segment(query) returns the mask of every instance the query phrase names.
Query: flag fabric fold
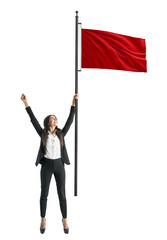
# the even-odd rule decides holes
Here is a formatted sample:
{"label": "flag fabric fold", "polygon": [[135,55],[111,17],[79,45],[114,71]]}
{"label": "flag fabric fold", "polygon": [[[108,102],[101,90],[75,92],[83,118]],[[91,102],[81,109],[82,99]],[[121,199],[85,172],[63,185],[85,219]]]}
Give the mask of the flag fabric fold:
{"label": "flag fabric fold", "polygon": [[110,32],[99,30],[85,29],[81,28],[81,68],[91,68],[110,69],[130,71],[139,72],[147,72],[146,48],[145,39],[128,36]]}

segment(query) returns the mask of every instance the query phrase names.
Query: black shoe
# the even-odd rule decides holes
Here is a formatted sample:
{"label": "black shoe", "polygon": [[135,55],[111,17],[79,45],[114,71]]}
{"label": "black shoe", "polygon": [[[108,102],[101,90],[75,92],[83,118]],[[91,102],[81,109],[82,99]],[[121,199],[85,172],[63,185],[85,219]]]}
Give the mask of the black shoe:
{"label": "black shoe", "polygon": [[42,235],[45,231],[45,229],[41,229],[40,227],[40,231]]}
{"label": "black shoe", "polygon": [[[46,228],[41,228],[40,226],[40,233],[43,234],[44,233]],[[45,221],[45,227],[46,225],[46,219]]]}
{"label": "black shoe", "polygon": [[64,233],[67,234],[69,233],[69,227],[68,229],[64,229]]}
{"label": "black shoe", "polygon": [[[68,234],[69,232],[69,228],[67,229],[64,228],[64,229],[64,233]],[[63,223],[63,227],[64,227],[64,225]],[[63,218],[62,221],[63,222]]]}

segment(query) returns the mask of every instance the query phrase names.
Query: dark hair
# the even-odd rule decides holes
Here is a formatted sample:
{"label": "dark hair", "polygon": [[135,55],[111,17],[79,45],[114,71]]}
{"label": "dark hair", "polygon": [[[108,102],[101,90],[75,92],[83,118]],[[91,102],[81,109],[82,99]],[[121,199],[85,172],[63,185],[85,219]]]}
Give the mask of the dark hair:
{"label": "dark hair", "polygon": [[[50,116],[53,116],[57,119],[55,115],[49,115],[44,119],[43,126],[44,124],[44,128],[42,134],[42,143],[45,148],[47,139],[49,133],[47,132],[50,130],[49,125]],[[60,141],[61,146],[65,145],[64,144],[62,130],[60,129],[56,126],[57,134]]]}

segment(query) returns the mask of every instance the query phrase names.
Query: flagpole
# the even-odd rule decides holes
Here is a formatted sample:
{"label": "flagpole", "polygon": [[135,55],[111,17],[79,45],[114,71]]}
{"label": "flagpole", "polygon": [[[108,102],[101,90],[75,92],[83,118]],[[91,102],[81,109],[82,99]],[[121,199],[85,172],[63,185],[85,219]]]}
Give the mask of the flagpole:
{"label": "flagpole", "polygon": [[[75,99],[75,158],[74,175],[74,196],[77,196],[77,192],[78,182],[77,183],[78,177],[78,99]],[[75,94],[78,93],[78,11],[76,11],[75,21]]]}

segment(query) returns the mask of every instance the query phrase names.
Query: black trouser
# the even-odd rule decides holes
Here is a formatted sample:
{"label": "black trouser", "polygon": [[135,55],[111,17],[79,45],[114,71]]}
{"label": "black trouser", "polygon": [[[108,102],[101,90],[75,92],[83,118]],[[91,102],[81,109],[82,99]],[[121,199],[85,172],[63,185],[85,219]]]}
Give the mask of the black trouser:
{"label": "black trouser", "polygon": [[50,179],[51,181],[52,174],[54,174],[57,186],[57,191],[59,198],[60,207],[63,218],[66,218],[67,216],[67,207],[65,191],[65,173],[64,164],[61,158],[54,160],[45,158],[42,160],[44,160],[42,165],[40,175],[41,173],[41,188],[40,207],[41,217],[45,218],[47,203],[47,199],[49,191]]}

